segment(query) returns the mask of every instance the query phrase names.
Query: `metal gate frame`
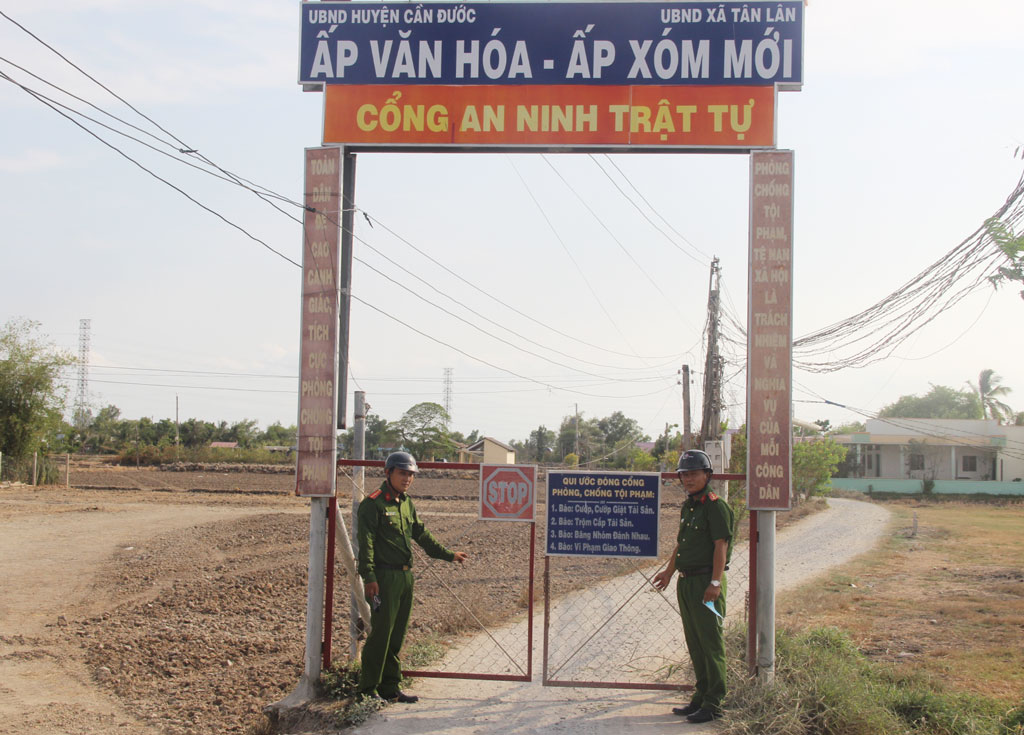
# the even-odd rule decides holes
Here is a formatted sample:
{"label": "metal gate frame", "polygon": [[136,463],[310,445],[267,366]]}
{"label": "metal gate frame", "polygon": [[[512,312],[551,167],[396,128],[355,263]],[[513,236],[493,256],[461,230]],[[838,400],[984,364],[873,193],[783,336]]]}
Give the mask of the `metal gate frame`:
{"label": "metal gate frame", "polygon": [[[542,685],[556,687],[603,688],[663,691],[692,691],[695,687],[691,684],[674,684],[591,680],[587,681],[550,679],[548,671],[550,649],[549,645],[550,613],[552,602],[550,594],[550,556],[545,554],[544,579],[544,613]],[[756,604],[757,511],[749,511],[750,515],[748,594],[748,630],[747,653],[748,663],[752,672],[755,665],[756,637],[755,617]],[[712,480],[734,481],[746,481],[746,475],[733,473],[714,474]],[[661,481],[677,479],[676,472],[661,473]]]}
{"label": "metal gate frame", "polygon": [[[527,644],[526,668],[524,674],[497,674],[466,672],[454,672],[430,670],[403,670],[402,675],[411,677],[478,680],[525,682],[532,681],[533,671],[534,606],[536,535],[536,521],[529,522],[530,534],[528,564]],[[419,467],[425,469],[466,470],[480,473],[482,464],[472,463],[430,462],[417,462]],[[325,646],[324,666],[328,669],[330,664],[331,614],[331,603],[327,603],[324,637]],[[384,467],[384,460],[370,460],[338,459],[337,466]],[[328,580],[329,597],[333,602],[333,585],[330,574]],[[333,531],[328,538],[334,540]],[[333,564],[327,568],[333,570]]]}

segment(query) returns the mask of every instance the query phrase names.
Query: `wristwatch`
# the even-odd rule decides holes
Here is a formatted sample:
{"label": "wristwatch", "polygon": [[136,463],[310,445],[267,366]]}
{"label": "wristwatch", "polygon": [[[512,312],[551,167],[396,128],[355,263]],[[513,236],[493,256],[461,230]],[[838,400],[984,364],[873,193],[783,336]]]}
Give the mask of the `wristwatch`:
{"label": "wristwatch", "polygon": [[719,587],[721,586],[721,582],[717,580],[710,580],[710,585],[714,587]]}

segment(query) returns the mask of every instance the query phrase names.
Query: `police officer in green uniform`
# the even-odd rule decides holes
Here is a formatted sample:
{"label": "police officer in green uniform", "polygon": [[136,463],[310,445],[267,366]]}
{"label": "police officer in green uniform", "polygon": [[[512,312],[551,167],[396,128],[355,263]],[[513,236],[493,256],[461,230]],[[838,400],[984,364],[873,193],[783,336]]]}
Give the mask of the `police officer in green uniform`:
{"label": "police officer in green uniform", "polygon": [[[722,621],[726,612],[726,585],[725,572],[731,555],[734,529],[734,514],[728,503],[712,492],[709,487],[712,471],[710,457],[700,450],[686,450],[679,458],[677,472],[688,498],[683,504],[676,546],[664,569],[654,577],[653,584],[660,590],[665,589],[674,573],[678,571],[677,596],[687,646],[695,675],[694,697],[687,706],[673,708],[673,713],[686,717],[688,721],[696,723],[708,722],[721,716],[726,689],[726,663]],[[705,606],[706,602],[711,602],[721,618]]]}
{"label": "police officer in green uniform", "polygon": [[400,690],[402,678],[399,655],[407,629],[413,602],[412,541],[417,542],[430,557],[463,563],[469,555],[449,550],[436,540],[420,521],[408,492],[418,468],[414,457],[406,452],[394,452],[388,456],[385,465],[386,479],[379,489],[363,499],[358,508],[359,575],[363,578],[366,598],[371,606],[371,630],[362,650],[359,698],[378,698],[412,704],[419,698]]}

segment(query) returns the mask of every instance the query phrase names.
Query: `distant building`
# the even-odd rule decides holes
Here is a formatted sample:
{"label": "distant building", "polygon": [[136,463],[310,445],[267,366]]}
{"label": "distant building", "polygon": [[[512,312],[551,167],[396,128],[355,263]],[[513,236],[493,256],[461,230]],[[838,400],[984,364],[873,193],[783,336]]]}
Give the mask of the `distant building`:
{"label": "distant building", "polygon": [[477,442],[459,450],[459,462],[468,463],[497,464],[515,464],[516,458],[515,448],[490,437],[484,437]]}
{"label": "distant building", "polygon": [[238,449],[238,442],[210,442],[210,448],[234,449]]}
{"label": "distant building", "polygon": [[924,481],[943,483],[942,492],[1013,492],[1020,488],[994,487],[1000,483],[1020,483],[1024,475],[1024,426],[1004,426],[993,420],[887,418],[867,420],[864,432],[830,436],[835,441],[848,449],[847,457],[833,483],[836,487],[860,485],[872,480],[876,490],[889,489],[884,480],[894,481],[893,488],[900,487],[899,483],[919,484]]}

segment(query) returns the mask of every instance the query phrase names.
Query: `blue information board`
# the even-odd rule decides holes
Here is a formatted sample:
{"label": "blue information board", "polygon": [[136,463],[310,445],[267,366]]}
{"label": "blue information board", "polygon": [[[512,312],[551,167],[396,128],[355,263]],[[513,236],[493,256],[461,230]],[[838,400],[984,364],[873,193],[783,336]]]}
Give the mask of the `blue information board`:
{"label": "blue information board", "polygon": [[575,85],[596,86],[635,85],[774,86],[796,90],[802,84],[803,0],[776,2],[436,2],[385,4],[378,2],[302,2],[299,82],[338,85]]}
{"label": "blue information board", "polygon": [[658,527],[660,488],[660,475],[655,473],[591,472],[569,471],[563,472],[549,471],[547,487],[547,518],[546,551],[547,555],[658,558]]}

